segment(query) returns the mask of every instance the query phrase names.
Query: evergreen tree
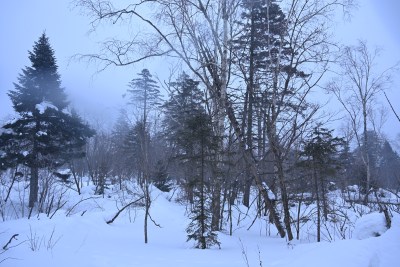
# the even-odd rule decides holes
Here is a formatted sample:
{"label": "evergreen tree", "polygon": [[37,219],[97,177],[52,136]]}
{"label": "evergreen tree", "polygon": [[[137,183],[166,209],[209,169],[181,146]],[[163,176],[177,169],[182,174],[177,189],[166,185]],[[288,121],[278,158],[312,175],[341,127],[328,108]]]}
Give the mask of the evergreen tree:
{"label": "evergreen tree", "polygon": [[127,115],[125,110],[121,110],[120,115],[117,120],[113,128],[111,135],[111,140],[112,146],[113,156],[116,160],[114,162],[113,175],[118,177],[119,183],[122,188],[122,180],[127,178],[133,173],[135,168],[132,163],[134,160],[134,154],[132,150],[130,138],[132,133],[132,128],[130,124],[127,119]]}
{"label": "evergreen tree", "polygon": [[205,178],[210,172],[211,160],[214,155],[218,144],[218,140],[213,130],[211,116],[208,115],[203,105],[204,102],[203,95],[199,87],[199,82],[192,79],[186,74],[182,73],[176,81],[170,84],[171,91],[169,100],[164,104],[165,114],[165,118],[163,122],[165,127],[165,136],[171,146],[174,150],[173,157],[184,171],[184,184],[189,202],[193,205],[189,216],[191,221],[187,228],[188,241],[192,239],[196,241],[196,247],[203,249],[220,244],[218,240],[217,233],[212,230],[211,196],[210,191],[211,185],[210,180]]}
{"label": "evergreen tree", "polygon": [[55,168],[62,165],[72,158],[83,156],[86,139],[95,133],[86,125],[82,121],[76,113],[67,111],[68,104],[67,97],[62,87],[54,52],[44,32],[34,45],[33,50],[29,52],[29,58],[32,66],[24,68],[18,78],[18,83],[14,84],[15,90],[10,90],[8,94],[13,104],[13,108],[18,114],[17,118],[3,125],[3,130],[0,136],[0,148],[3,152],[1,159],[1,167],[6,168],[16,164],[22,164],[31,169],[30,186],[29,207],[33,207],[38,197],[39,168]]}
{"label": "evergreen tree", "polygon": [[142,117],[134,127],[133,135],[131,141],[133,145],[139,153],[137,158],[138,168],[138,180],[144,194],[145,202],[144,234],[145,244],[148,240],[147,223],[150,216],[149,212],[151,203],[149,188],[150,180],[150,161],[149,154],[150,136],[148,128],[148,116],[150,111],[158,106],[161,100],[159,88],[156,81],[152,79],[152,76],[148,69],[144,69],[137,75],[141,76],[132,80],[129,85],[131,89],[127,89],[131,96],[132,104],[137,104],[143,113]]}
{"label": "evergreen tree", "polygon": [[160,190],[164,192],[169,192],[172,188],[172,182],[168,174],[166,165],[160,160],[158,160],[155,165],[154,172],[153,170],[152,177],[152,182],[156,188],[157,187]]}
{"label": "evergreen tree", "polygon": [[139,106],[143,113],[142,120],[145,125],[147,124],[147,118],[150,111],[160,105],[161,100],[161,96],[157,82],[153,79],[151,74],[148,69],[144,69],[138,74],[139,78],[133,79],[129,84],[130,89],[128,89],[128,93],[130,93],[131,103]]}
{"label": "evergreen tree", "polygon": [[196,151],[196,141],[193,137],[193,131],[190,127],[195,116],[201,114],[206,113],[202,105],[203,100],[203,96],[198,86],[199,82],[190,78],[187,74],[183,73],[179,77],[175,82],[170,83],[171,90],[168,101],[163,106],[165,113],[163,122],[164,128],[164,136],[168,143],[170,150],[170,159],[172,164],[175,163],[178,167],[183,180],[183,185],[189,201],[193,202],[194,177],[193,172],[193,166],[196,166],[198,151]]}
{"label": "evergreen tree", "polygon": [[[182,73],[176,82],[170,83],[171,91],[168,101],[163,106],[165,113],[165,117],[163,122],[165,129],[167,139],[181,150],[189,145],[189,141],[181,138],[187,135],[183,134],[187,131],[188,121],[196,114],[200,111],[205,112],[202,105],[203,101],[203,95],[199,87],[199,82],[192,79],[185,73]],[[191,153],[188,151],[184,151],[184,153]]]}
{"label": "evergreen tree", "polygon": [[309,169],[312,179],[317,206],[317,242],[320,242],[321,216],[321,209],[322,209],[325,220],[327,220],[328,212],[328,205],[326,197],[327,183],[327,178],[335,175],[339,167],[338,155],[339,147],[344,144],[343,138],[333,137],[332,134],[333,130],[328,130],[324,128],[315,127],[312,133],[304,143],[304,147],[301,156],[303,156],[303,160],[298,164],[303,167]]}
{"label": "evergreen tree", "polygon": [[393,150],[389,142],[385,140],[381,150],[382,159],[379,165],[379,169],[380,185],[385,188],[397,189],[396,186],[398,186],[400,174],[400,158],[398,154]]}
{"label": "evergreen tree", "polygon": [[195,171],[193,173],[194,183],[194,192],[193,207],[190,214],[191,221],[186,230],[188,235],[188,241],[192,239],[197,242],[196,247],[198,248],[205,249],[215,245],[220,246],[217,233],[212,228],[212,208],[211,197],[207,189],[210,188],[210,183],[205,179],[207,159],[217,146],[216,139],[213,134],[210,117],[204,113],[198,113],[190,118],[187,122],[187,129],[190,130],[184,133],[189,134],[191,139],[190,146],[194,153],[192,155],[192,172],[195,167]]}

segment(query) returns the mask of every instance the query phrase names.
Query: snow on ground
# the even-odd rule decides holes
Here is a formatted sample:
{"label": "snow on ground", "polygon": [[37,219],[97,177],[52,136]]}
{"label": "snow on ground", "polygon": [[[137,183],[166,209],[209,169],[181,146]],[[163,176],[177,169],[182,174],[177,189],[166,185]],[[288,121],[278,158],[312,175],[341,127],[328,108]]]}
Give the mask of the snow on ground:
{"label": "snow on ground", "polygon": [[[317,267],[355,267],[400,266],[400,216],[395,213],[392,222],[392,227],[378,237],[342,240],[333,242],[311,243],[297,241],[289,243],[277,236],[274,227],[263,220],[256,220],[253,226],[247,230],[254,217],[243,218],[238,226],[235,221],[233,237],[220,232],[221,249],[215,248],[206,250],[194,249],[192,242],[186,242],[186,227],[188,223],[185,206],[169,200],[170,194],[162,193],[155,189],[152,190],[153,200],[151,210],[151,216],[161,227],[156,226],[150,222],[149,227],[149,243],[144,245],[143,228],[143,209],[137,208],[123,213],[110,226],[105,222],[112,217],[121,206],[117,200],[122,198],[121,193],[113,192],[100,196],[93,196],[93,185],[82,189],[83,195],[71,194],[69,203],[64,210],[57,212],[51,220],[43,214],[36,216],[1,222],[0,243],[3,247],[13,234],[19,234],[18,241],[13,241],[11,245],[21,244],[0,254],[0,260],[7,258],[0,266],[20,267],[24,266],[91,267],[113,266],[117,267],[132,266],[166,266],[181,267],[220,266],[238,267],[254,266],[293,267],[300,266]],[[380,215],[383,219],[383,214],[375,213],[358,220],[355,232],[381,225]],[[124,195],[127,204],[129,196]],[[82,199],[87,199],[76,205]]]}
{"label": "snow on ground", "polygon": [[384,215],[381,213],[374,212],[374,213],[364,215],[356,221],[356,224],[355,229],[353,234],[353,238],[360,239],[365,239],[371,237],[376,237],[381,235],[385,232],[387,231],[386,223]]}

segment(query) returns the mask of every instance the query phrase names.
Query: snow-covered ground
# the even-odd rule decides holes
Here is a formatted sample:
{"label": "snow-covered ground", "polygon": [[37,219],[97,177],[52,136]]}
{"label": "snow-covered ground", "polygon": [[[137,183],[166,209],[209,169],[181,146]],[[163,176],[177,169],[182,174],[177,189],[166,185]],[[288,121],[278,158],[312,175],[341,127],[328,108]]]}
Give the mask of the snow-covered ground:
{"label": "snow-covered ground", "polygon": [[[163,193],[153,188],[152,193],[153,200],[151,210],[151,216],[160,227],[149,222],[149,243],[144,245],[143,226],[143,211],[139,206],[122,213],[111,225],[106,223],[122,206],[119,201],[123,198],[119,191],[109,192],[103,196],[93,196],[93,188],[89,186],[82,189],[83,195],[78,195],[73,191],[68,191],[68,203],[50,219],[44,214],[1,222],[0,241],[1,246],[5,245],[13,234],[18,234],[17,240],[12,240],[8,247],[0,256],[0,266],[21,267],[29,266],[86,267],[114,266],[118,267],[131,266],[171,266],[175,267],[226,266],[261,266],[292,267],[296,266],[355,267],[400,266],[400,216],[394,212],[392,220],[392,227],[386,231],[384,215],[380,213],[372,213],[354,220],[353,238],[320,243],[310,242],[304,236],[300,241],[290,242],[277,236],[273,225],[268,224],[262,219],[257,219],[251,228],[247,230],[255,218],[250,211],[246,218],[246,210],[239,206],[236,210],[232,237],[225,233],[218,233],[222,249],[214,248],[205,250],[195,249],[192,242],[186,242],[186,227],[188,223],[185,206],[170,199],[172,194]],[[136,197],[124,195],[126,203]],[[301,230],[305,233],[312,232],[312,227],[305,225],[309,230]]]}

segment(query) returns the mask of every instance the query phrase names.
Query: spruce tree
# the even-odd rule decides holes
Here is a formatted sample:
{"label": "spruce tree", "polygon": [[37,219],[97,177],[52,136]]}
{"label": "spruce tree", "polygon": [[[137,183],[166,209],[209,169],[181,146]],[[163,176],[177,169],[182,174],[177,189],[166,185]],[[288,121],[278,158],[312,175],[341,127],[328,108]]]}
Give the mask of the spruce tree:
{"label": "spruce tree", "polygon": [[18,115],[15,119],[6,123],[0,136],[0,148],[3,152],[1,158],[1,168],[7,168],[17,164],[23,164],[31,170],[30,183],[29,207],[33,207],[38,197],[39,168],[55,168],[60,166],[75,157],[80,157],[84,155],[83,147],[88,137],[95,133],[86,125],[82,121],[76,112],[69,112],[67,96],[62,86],[54,52],[45,33],[44,32],[34,45],[33,50],[29,52],[29,58],[32,66],[24,68],[18,78],[18,82],[14,84],[15,90],[10,90],[8,94],[13,104],[13,108]]}
{"label": "spruce tree", "polygon": [[189,215],[191,221],[186,230],[187,234],[188,240],[195,240],[197,248],[205,249],[215,245],[220,246],[217,234],[212,228],[211,194],[210,189],[211,187],[210,180],[205,178],[210,171],[211,159],[215,154],[217,148],[218,140],[213,130],[211,117],[206,111],[203,105],[204,100],[203,95],[199,87],[199,82],[190,78],[187,74],[183,73],[175,82],[170,83],[171,91],[170,98],[164,106],[165,110],[165,117],[164,122],[166,137],[172,147],[176,149],[173,158],[178,160],[180,168],[186,168],[185,179],[188,198],[193,205]]}
{"label": "spruce tree", "polygon": [[146,127],[147,122],[147,118],[150,111],[160,105],[161,96],[157,82],[153,79],[151,74],[148,69],[143,69],[138,75],[139,77],[132,80],[129,84],[130,89],[128,89],[132,103],[138,105],[141,110],[142,108],[143,115],[142,120]]}
{"label": "spruce tree", "polygon": [[186,122],[188,131],[184,133],[188,135],[186,138],[187,140],[191,139],[190,143],[190,147],[193,151],[192,168],[194,179],[194,192],[193,207],[191,210],[190,217],[191,221],[186,230],[188,235],[188,241],[192,239],[196,241],[196,248],[205,249],[216,245],[220,248],[220,244],[217,233],[212,228],[212,204],[210,192],[209,193],[210,184],[209,180],[206,180],[206,171],[207,164],[212,153],[215,153],[217,146],[217,139],[213,133],[211,119],[205,112],[197,111],[197,113],[190,117]]}
{"label": "spruce tree", "polygon": [[132,80],[129,85],[128,94],[129,92],[133,104],[137,104],[142,111],[142,117],[134,127],[133,138],[131,139],[132,145],[137,147],[136,151],[139,152],[138,158],[139,162],[138,168],[138,180],[144,194],[145,202],[144,233],[145,244],[148,242],[148,236],[147,227],[151,202],[149,189],[150,179],[150,161],[149,156],[150,136],[148,128],[148,116],[151,110],[155,109],[160,104],[161,98],[158,84],[152,77],[148,69],[143,69],[138,75],[139,77]]}
{"label": "spruce tree", "polygon": [[305,140],[303,150],[300,154],[304,159],[299,162],[299,166],[309,169],[313,184],[317,207],[317,242],[320,242],[321,236],[321,208],[326,221],[328,218],[327,187],[327,178],[332,177],[336,174],[340,167],[340,162],[338,158],[339,150],[344,144],[344,139],[337,137],[333,137],[332,132],[334,131],[319,127],[315,127],[311,135]]}

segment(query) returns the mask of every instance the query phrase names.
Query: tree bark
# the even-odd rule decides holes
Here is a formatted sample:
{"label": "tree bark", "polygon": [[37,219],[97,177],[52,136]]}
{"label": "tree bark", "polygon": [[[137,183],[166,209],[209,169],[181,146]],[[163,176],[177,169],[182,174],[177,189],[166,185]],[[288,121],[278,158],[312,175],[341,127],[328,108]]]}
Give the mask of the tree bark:
{"label": "tree bark", "polygon": [[35,203],[38,201],[38,187],[39,175],[39,171],[38,167],[34,166],[36,167],[31,167],[30,187],[29,202],[29,208],[33,208]]}

